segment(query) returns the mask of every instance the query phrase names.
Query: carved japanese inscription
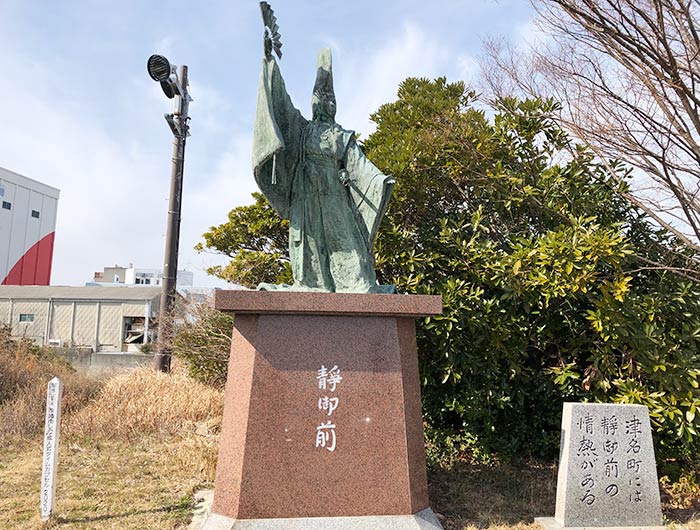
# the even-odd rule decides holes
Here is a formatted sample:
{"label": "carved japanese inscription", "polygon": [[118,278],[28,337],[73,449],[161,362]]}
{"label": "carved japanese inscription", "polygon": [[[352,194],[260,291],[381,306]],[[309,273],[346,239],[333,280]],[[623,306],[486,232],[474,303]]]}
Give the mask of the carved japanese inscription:
{"label": "carved japanese inscription", "polygon": [[644,405],[587,404],[565,403],[562,420],[562,436],[557,493],[556,521],[565,527],[582,527],[661,526],[660,497],[648,410]]}
{"label": "carved japanese inscription", "polygon": [[61,405],[63,385],[59,378],[55,377],[48,382],[45,421],[44,450],[41,477],[40,516],[42,521],[47,521],[51,516],[54,509],[56,488],[56,469],[58,461],[58,453],[60,429]]}
{"label": "carved japanese inscription", "polygon": [[316,376],[318,388],[323,394],[318,400],[318,408],[322,413],[326,421],[322,421],[316,428],[316,433],[315,444],[316,448],[324,448],[331,452],[335,451],[337,443],[336,432],[336,426],[331,417],[340,404],[339,397],[335,395],[338,386],[342,379],[341,372],[336,364],[331,369],[322,364]]}

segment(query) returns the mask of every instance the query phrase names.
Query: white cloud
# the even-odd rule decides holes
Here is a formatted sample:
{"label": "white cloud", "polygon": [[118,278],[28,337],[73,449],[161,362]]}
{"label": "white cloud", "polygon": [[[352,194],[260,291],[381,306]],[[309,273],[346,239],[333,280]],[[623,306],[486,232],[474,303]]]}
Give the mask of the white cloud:
{"label": "white cloud", "polygon": [[466,54],[462,54],[458,56],[456,61],[459,74],[459,79],[464,81],[468,84],[472,84],[479,74],[480,70],[480,66],[478,61],[474,56]]}
{"label": "white cloud", "polygon": [[369,115],[378,109],[384,103],[395,100],[399,83],[409,76],[418,77],[437,77],[451,70],[449,50],[443,46],[423,29],[413,23],[405,23],[399,26],[399,33],[389,37],[376,49],[355,50],[351,55],[336,50],[338,58],[334,60],[334,77],[338,106],[338,122],[347,128],[356,130],[365,136],[374,130],[374,124],[370,122]]}
{"label": "white cloud", "polygon": [[[154,108],[164,105],[159,86],[153,82],[142,94],[148,94],[148,100],[142,102],[144,113],[132,110],[129,124],[123,124],[124,113],[114,112],[114,130],[104,127],[80,97],[77,85],[71,98],[57,98],[50,85],[68,86],[68,80],[49,65],[30,60],[17,52],[6,54],[0,62],[4,75],[3,96],[9,104],[4,107],[3,117],[4,127],[0,129],[0,165],[60,189],[52,283],[79,285],[92,279],[92,273],[107,265],[132,263],[143,268],[162,265],[170,173],[170,133]],[[212,213],[227,212],[231,205],[231,198],[239,195],[235,181],[225,178],[231,165],[239,165],[243,158],[241,151],[246,149],[235,144],[230,153],[224,153],[212,180],[199,190],[200,180],[188,183],[187,179],[197,176],[185,174],[185,187],[196,191],[183,199],[183,213],[181,259],[183,265],[198,262],[192,246],[205,229],[226,219],[213,219]],[[219,130],[223,125],[211,117],[215,114],[213,106],[223,104],[214,91],[201,87],[211,104],[205,109],[200,127]],[[148,135],[149,128],[158,126],[162,130],[149,146],[137,143]],[[120,137],[125,128],[132,131],[131,136]],[[124,102],[115,102],[115,109],[119,109]],[[124,103],[133,107],[137,102]],[[242,191],[247,187],[237,184]]]}
{"label": "white cloud", "polygon": [[171,35],[167,35],[159,39],[157,43],[154,48],[155,53],[166,56],[166,57],[171,56],[173,51],[176,40],[175,36]]}
{"label": "white cloud", "polygon": [[[196,254],[191,248],[202,239],[201,235],[211,227],[226,222],[228,212],[234,207],[252,203],[251,193],[257,190],[251,169],[252,133],[234,136],[230,148],[221,154],[211,174],[196,177],[190,174],[185,174],[185,193],[183,199],[183,215],[180,245],[180,268],[186,267],[196,273],[201,273],[209,266],[226,263],[227,259],[208,253]],[[203,178],[208,184],[188,192],[188,179]],[[196,280],[199,285],[213,283],[202,274],[198,274]]]}
{"label": "white cloud", "polygon": [[194,122],[193,127],[197,129],[197,134],[202,133],[206,135],[217,135],[230,134],[231,125],[227,118],[232,113],[232,106],[230,99],[213,87],[198,82],[194,80],[190,82],[190,92],[194,100],[191,104]]}
{"label": "white cloud", "polygon": [[0,159],[5,167],[59,188],[61,192],[59,203],[53,277],[57,282],[78,284],[91,279],[91,272],[131,255],[148,254],[153,242],[149,240],[149,227],[159,224],[153,213],[162,191],[155,176],[160,172],[159,165],[150,157],[135,158],[127,153],[75,106],[58,107],[53,100],[31,92],[31,87],[19,86],[9,76],[4,86],[5,96],[13,103],[4,114],[5,127],[0,130]]}

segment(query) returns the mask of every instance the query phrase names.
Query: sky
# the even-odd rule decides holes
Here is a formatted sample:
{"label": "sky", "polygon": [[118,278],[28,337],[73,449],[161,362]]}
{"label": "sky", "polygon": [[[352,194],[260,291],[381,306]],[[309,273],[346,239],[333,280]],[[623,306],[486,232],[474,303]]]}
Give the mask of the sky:
{"label": "sky", "polygon": [[[195,286],[226,286],[205,273],[206,267],[226,262],[221,256],[193,251],[207,228],[225,222],[231,208],[251,203],[256,188],[251,169],[252,128],[263,49],[263,28],[257,0],[157,1],[131,0],[65,0],[57,3],[34,0],[0,0],[0,124],[0,166],[60,189],[52,278],[54,285],[82,285],[107,266],[132,264],[140,268],[161,268],[163,264],[173,137],[163,115],[173,111],[173,104],[147,74],[146,61],[152,53],[165,55],[174,65],[188,64],[192,102],[189,109],[191,134],[187,142],[184,173],[179,268],[195,272]],[[332,48],[338,123],[366,137],[374,128],[368,116],[382,104],[394,100],[399,83],[408,76],[463,80],[475,86],[479,73],[478,61],[484,38],[495,36],[523,43],[533,34],[532,9],[526,0],[384,0],[344,2],[315,0],[270,0],[279,24],[283,44],[282,73],[294,104],[309,118],[318,49]]]}

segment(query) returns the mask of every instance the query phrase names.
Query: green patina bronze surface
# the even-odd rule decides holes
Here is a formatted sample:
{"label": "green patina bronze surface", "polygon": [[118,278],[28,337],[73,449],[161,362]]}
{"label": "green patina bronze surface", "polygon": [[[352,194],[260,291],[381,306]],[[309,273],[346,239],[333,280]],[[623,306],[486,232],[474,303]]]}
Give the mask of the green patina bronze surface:
{"label": "green patina bronze surface", "polygon": [[254,176],[260,188],[279,215],[290,220],[289,245],[294,284],[290,285],[260,284],[259,289],[314,290],[336,292],[393,292],[393,286],[379,286],[376,281],[373,241],[395,183],[392,178],[381,173],[365,156],[355,141],[355,133],[335,123],[335,104],[330,49],[321,50],[312,100],[312,120],[306,120],[294,106],[288,94],[278,65],[266,47],[259,88],[254,132],[253,155]]}

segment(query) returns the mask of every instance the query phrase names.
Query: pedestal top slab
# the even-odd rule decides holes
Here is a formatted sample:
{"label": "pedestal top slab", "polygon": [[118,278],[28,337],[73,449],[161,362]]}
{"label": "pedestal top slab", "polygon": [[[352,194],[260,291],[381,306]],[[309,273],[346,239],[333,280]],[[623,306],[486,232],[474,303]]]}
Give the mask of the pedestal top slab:
{"label": "pedestal top slab", "polygon": [[217,310],[245,314],[289,314],[334,315],[417,317],[437,315],[442,314],[442,298],[438,295],[363,294],[359,293],[291,292],[256,291],[250,290],[217,290],[215,294],[215,306]]}

